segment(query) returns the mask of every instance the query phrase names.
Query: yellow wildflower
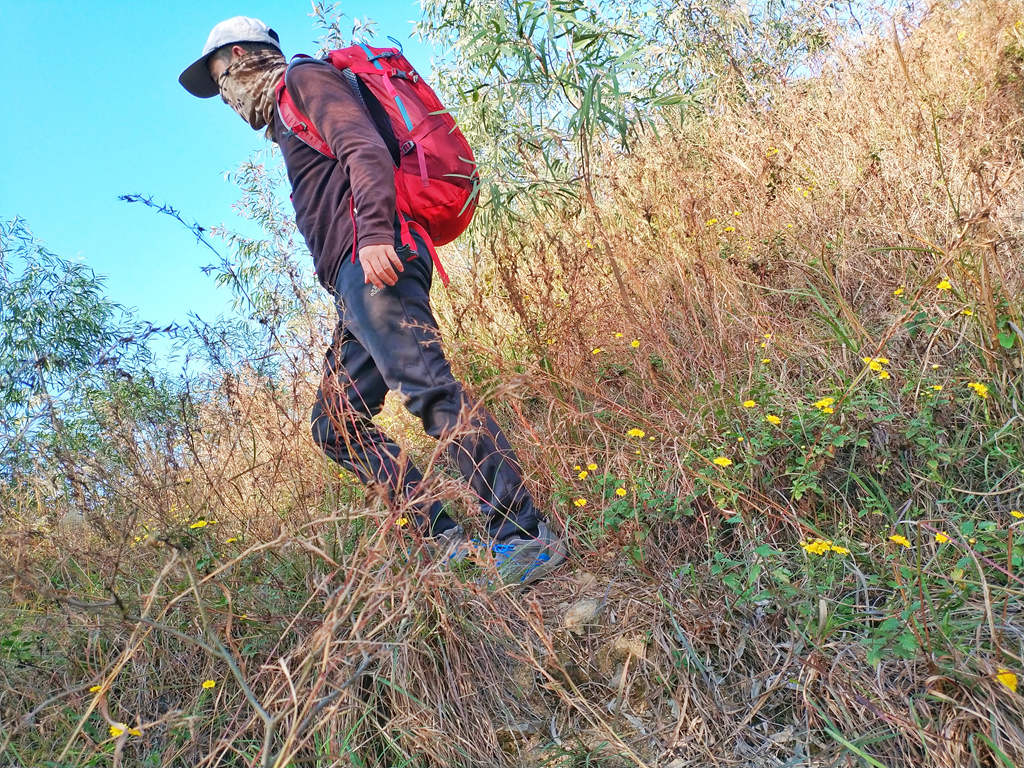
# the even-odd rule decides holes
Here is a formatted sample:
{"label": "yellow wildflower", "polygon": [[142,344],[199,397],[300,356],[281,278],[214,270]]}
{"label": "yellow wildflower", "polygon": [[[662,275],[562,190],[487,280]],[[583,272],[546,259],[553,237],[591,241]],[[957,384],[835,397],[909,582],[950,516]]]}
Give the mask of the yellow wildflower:
{"label": "yellow wildflower", "polygon": [[645,437],[645,432],[642,430],[637,428],[633,428],[628,430],[626,434],[628,437],[632,437],[641,438]]}
{"label": "yellow wildflower", "polygon": [[935,541],[940,544],[946,543],[950,540],[948,535],[942,532],[935,532]]}
{"label": "yellow wildflower", "polygon": [[907,548],[911,547],[910,541],[906,537],[902,535],[897,534],[889,536],[889,541],[891,541]]}
{"label": "yellow wildflower", "polygon": [[980,398],[984,399],[988,397],[989,388],[985,384],[977,382],[969,382],[967,386],[971,388]]}
{"label": "yellow wildflower", "polygon": [[587,503],[587,499],[581,497],[574,500],[573,504],[577,507],[583,508]]}
{"label": "yellow wildflower", "polygon": [[1024,512],[1017,510],[1011,510],[1010,513],[1011,516],[1017,519],[1024,519]]}
{"label": "yellow wildflower", "polygon": [[943,387],[942,385],[932,385],[931,388],[934,391],[942,391]]}
{"label": "yellow wildflower", "polygon": [[883,380],[891,378],[889,372],[885,370],[883,366],[889,364],[889,360],[884,357],[863,357],[862,361],[868,366],[870,370],[877,373],[879,379]]}
{"label": "yellow wildflower", "polygon": [[620,497],[623,497],[627,495],[627,490],[623,487],[620,487],[615,489],[615,494]]}
{"label": "yellow wildflower", "polygon": [[814,403],[814,407],[823,414],[832,414],[836,413],[836,409],[833,408],[833,403],[837,402],[835,397],[822,397],[821,399]]}
{"label": "yellow wildflower", "polygon": [[965,315],[966,316],[973,316],[973,312],[970,308],[966,308],[962,310],[961,314]]}
{"label": "yellow wildflower", "polygon": [[102,687],[101,685],[94,685],[89,688],[89,693],[94,693],[99,691],[103,688]]}
{"label": "yellow wildflower", "polygon": [[206,679],[202,684],[202,689],[211,689],[215,687],[216,683],[213,679]]}
{"label": "yellow wildflower", "polygon": [[575,465],[574,468],[575,471],[579,471],[583,468],[579,465]]}
{"label": "yellow wildflower", "polygon": [[1016,693],[1018,681],[1016,674],[1005,668],[999,668],[996,679],[1013,692]]}
{"label": "yellow wildflower", "polygon": [[631,341],[630,346],[635,349],[639,347],[641,342],[637,339],[635,339]]}
{"label": "yellow wildflower", "polygon": [[622,338],[624,334],[620,332],[616,332],[614,335],[614,338]]}
{"label": "yellow wildflower", "polygon": [[713,226],[713,225],[718,223],[718,219],[716,218],[712,218],[706,221],[706,226]]}
{"label": "yellow wildflower", "polygon": [[832,540],[827,540],[816,538],[810,541],[801,541],[800,544],[803,549],[810,554],[817,555],[822,555],[829,551],[842,555],[850,554],[850,549],[834,544]]}
{"label": "yellow wildflower", "polygon": [[124,723],[118,723],[110,725],[109,732],[112,738],[116,738],[127,732],[129,734],[135,736],[140,736],[142,735],[140,730],[136,728],[128,728]]}
{"label": "yellow wildflower", "polygon": [[592,350],[592,354],[596,355],[604,351],[601,347],[596,347]]}
{"label": "yellow wildflower", "polygon": [[801,542],[801,547],[810,554],[821,555],[829,550],[832,542],[829,540],[825,540],[817,538],[807,542]]}
{"label": "yellow wildflower", "polygon": [[400,517],[396,522],[397,527],[405,527],[409,522],[406,517]]}
{"label": "yellow wildflower", "polygon": [[579,472],[577,476],[579,480],[581,480],[585,479],[588,475],[588,471],[584,470],[580,472]]}
{"label": "yellow wildflower", "polygon": [[587,466],[587,470],[594,471],[598,469],[598,466],[594,463],[589,463]]}
{"label": "yellow wildflower", "polygon": [[205,527],[208,525],[208,521],[204,519],[196,522],[190,525],[190,529],[197,529]]}
{"label": "yellow wildflower", "polygon": [[745,408],[753,408],[757,406],[756,400],[751,399],[743,401],[742,406]]}
{"label": "yellow wildflower", "polygon": [[728,227],[724,227],[722,231],[725,233],[730,233],[735,231],[735,227],[731,226],[726,226]]}
{"label": "yellow wildflower", "polygon": [[237,537],[229,537],[226,541],[225,543],[232,543],[237,541]]}
{"label": "yellow wildflower", "polygon": [[902,296],[904,293],[904,288],[900,287],[895,290],[894,289],[893,295],[896,297]]}
{"label": "yellow wildflower", "polygon": [[936,287],[938,291],[950,291],[952,287],[951,283],[945,278],[939,282]]}
{"label": "yellow wildflower", "polygon": [[732,460],[724,456],[720,456],[713,459],[713,463],[719,466],[723,467],[727,467],[733,464]]}
{"label": "yellow wildflower", "polygon": [[781,424],[781,419],[779,416],[771,414],[767,414],[764,419],[771,424],[777,426]]}

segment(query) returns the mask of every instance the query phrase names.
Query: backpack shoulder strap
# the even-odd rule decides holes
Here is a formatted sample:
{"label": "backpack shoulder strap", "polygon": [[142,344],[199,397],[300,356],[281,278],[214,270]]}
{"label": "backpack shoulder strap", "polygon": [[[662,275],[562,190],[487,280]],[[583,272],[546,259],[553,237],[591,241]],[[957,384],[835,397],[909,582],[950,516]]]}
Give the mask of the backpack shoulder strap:
{"label": "backpack shoulder strap", "polygon": [[288,132],[295,136],[312,148],[325,156],[335,158],[334,153],[308,117],[299,110],[287,89],[286,85],[289,75],[295,67],[311,63],[317,63],[317,60],[307,56],[299,55],[293,58],[276,88],[275,97],[279,114]]}
{"label": "backpack shoulder strap", "polygon": [[317,64],[323,66],[330,66],[341,74],[372,121],[387,147],[396,167],[400,162],[400,154],[398,143],[386,112],[374,96],[362,84],[356,74],[349,68],[338,68],[332,60],[322,60],[299,54],[290,61],[284,76],[276,88],[276,99],[280,115],[288,130],[305,143],[322,154],[334,158],[334,153],[308,117],[300,111],[288,92],[286,84],[290,74],[299,66]]}
{"label": "backpack shoulder strap", "polygon": [[386,144],[394,165],[398,167],[401,162],[400,148],[389,118],[386,111],[374,94],[366,87],[355,72],[347,67],[339,71],[349,85],[364,109],[370,117],[378,133]]}

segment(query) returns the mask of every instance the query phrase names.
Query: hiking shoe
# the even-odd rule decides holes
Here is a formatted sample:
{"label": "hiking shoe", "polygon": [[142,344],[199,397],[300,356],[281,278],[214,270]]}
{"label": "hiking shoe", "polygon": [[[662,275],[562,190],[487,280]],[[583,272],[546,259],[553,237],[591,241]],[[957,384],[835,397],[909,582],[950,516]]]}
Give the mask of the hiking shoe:
{"label": "hiking shoe", "polygon": [[544,521],[538,523],[538,534],[536,538],[523,535],[513,536],[491,546],[496,567],[502,582],[506,584],[517,584],[525,586],[544,577],[559,566],[566,560],[567,552],[565,544],[550,530]]}
{"label": "hiking shoe", "polygon": [[432,558],[446,565],[453,565],[463,561],[473,552],[473,547],[461,524],[434,536],[424,540],[424,545]]}

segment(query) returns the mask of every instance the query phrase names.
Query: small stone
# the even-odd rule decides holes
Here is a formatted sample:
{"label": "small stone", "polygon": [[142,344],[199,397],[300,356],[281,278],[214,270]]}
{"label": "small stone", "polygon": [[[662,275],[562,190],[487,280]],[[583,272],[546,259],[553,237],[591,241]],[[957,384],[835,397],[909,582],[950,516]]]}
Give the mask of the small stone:
{"label": "small stone", "polygon": [[609,679],[608,686],[612,689],[618,689],[623,683],[623,677],[625,670],[625,664],[619,664],[611,678]]}
{"label": "small stone", "polygon": [[624,635],[615,639],[612,648],[611,654],[614,659],[619,660],[624,660],[632,656],[641,659],[646,659],[646,643],[639,635]]}
{"label": "small stone", "polygon": [[503,724],[496,727],[495,731],[499,738],[503,737],[510,739],[545,733],[546,731],[546,725],[544,721],[540,720],[525,720],[520,722]]}
{"label": "small stone", "polygon": [[587,598],[576,602],[564,613],[563,626],[569,631],[575,634],[582,634],[584,627],[595,622],[602,608],[602,603],[599,599]]}
{"label": "small stone", "polygon": [[582,572],[577,575],[576,579],[581,592],[586,592],[596,588],[598,584],[598,580],[596,576],[589,572]]}
{"label": "small stone", "polygon": [[510,672],[511,684],[514,688],[514,693],[521,694],[534,690],[536,686],[535,670],[532,666],[523,664],[517,664]]}

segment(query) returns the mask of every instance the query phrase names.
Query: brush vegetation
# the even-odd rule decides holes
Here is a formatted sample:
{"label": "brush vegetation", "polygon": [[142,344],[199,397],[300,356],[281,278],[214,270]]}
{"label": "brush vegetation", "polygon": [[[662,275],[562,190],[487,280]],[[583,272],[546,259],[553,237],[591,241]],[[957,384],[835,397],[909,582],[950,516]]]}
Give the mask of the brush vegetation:
{"label": "brush vegetation", "polygon": [[[156,329],[134,325],[103,298],[96,277],[47,253],[18,221],[5,225],[3,274],[4,434],[0,592],[0,751],[10,766],[915,766],[1011,768],[1024,763],[1024,615],[1024,432],[1022,405],[1024,246],[1024,5],[1018,2],[939,3],[892,17],[882,9],[765,5],[756,18],[723,4],[433,2],[425,3],[424,30],[449,51],[437,75],[481,155],[483,206],[475,227],[447,254],[454,287],[434,297],[455,374],[492,408],[516,447],[533,490],[571,542],[572,563],[526,593],[486,588],[487,561],[451,571],[432,563],[394,509],[324,460],[309,437],[308,414],[332,317],[277,197],[281,171],[257,158],[238,172],[243,209],[266,230],[261,241],[216,231],[229,255],[211,266],[247,319],[175,329],[203,365],[183,380],[154,375],[144,342]],[[393,399],[379,419],[437,479],[430,489],[479,530],[471,498],[444,465],[443,453]],[[318,8],[328,46],[341,22]]]}

